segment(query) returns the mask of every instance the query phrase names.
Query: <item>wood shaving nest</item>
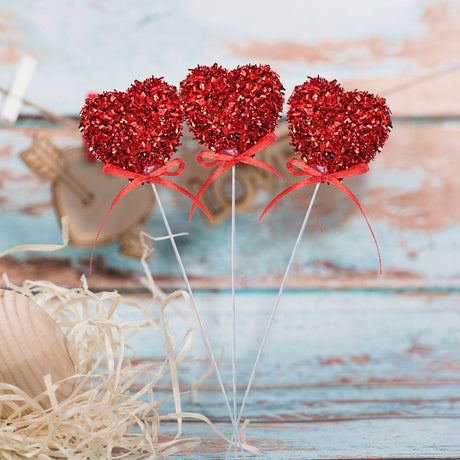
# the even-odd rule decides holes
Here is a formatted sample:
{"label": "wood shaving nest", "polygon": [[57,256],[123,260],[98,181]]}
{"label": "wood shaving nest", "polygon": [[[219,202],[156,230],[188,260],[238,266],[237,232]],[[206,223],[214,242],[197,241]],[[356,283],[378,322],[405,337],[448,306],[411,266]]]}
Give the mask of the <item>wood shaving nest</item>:
{"label": "wood shaving nest", "polygon": [[[155,238],[141,231],[140,238],[144,251],[141,261],[145,275],[140,281],[152,294],[151,303],[143,306],[114,292],[90,292],[83,274],[81,288],[68,289],[46,281],[25,281],[22,286],[14,285],[4,273],[3,278],[8,287],[32,299],[53,317],[66,334],[70,347],[70,354],[75,363],[78,382],[71,396],[58,403],[55,393],[61,382],[51,382],[50,376],[45,376],[46,391],[33,399],[16,387],[0,382],[0,415],[3,405],[14,411],[8,417],[0,420],[0,456],[2,460],[32,459],[43,460],[64,458],[73,460],[82,459],[156,459],[193,449],[201,443],[201,439],[182,437],[182,423],[185,418],[203,421],[227,443],[231,442],[202,414],[182,411],[181,396],[187,393],[195,393],[201,382],[213,373],[212,366],[186,391],[181,392],[179,384],[179,365],[188,359],[197,329],[191,325],[179,341],[166,326],[165,313],[166,308],[175,308],[174,300],[182,296],[197,323],[190,296],[185,291],[176,291],[167,296],[154,282],[147,261],[153,250],[147,243],[148,239],[159,241],[168,237]],[[163,334],[168,356],[160,363],[135,363],[135,351],[126,342],[146,327],[154,334]],[[61,221],[63,244],[26,244],[4,251],[0,257],[22,251],[52,252],[64,248],[69,242],[68,216],[64,216]],[[116,310],[123,305],[139,310],[144,320],[136,324],[120,320]],[[161,421],[177,422],[177,431],[174,437],[160,436]],[[155,399],[154,389],[162,378],[162,388],[166,377],[172,392],[160,400]],[[249,422],[245,420],[240,429],[242,445],[247,452],[257,455],[259,449],[248,444],[245,431]],[[161,405],[169,399],[174,400],[175,412],[161,414]],[[153,316],[149,311],[151,305],[161,302],[160,316]],[[38,402],[44,398],[49,398],[52,407],[45,411]],[[135,382],[136,392],[131,390]]]}
{"label": "wood shaving nest", "polygon": [[[200,413],[182,413],[178,378],[176,371],[192,346],[194,334],[189,332],[179,342],[167,328],[163,312],[175,297],[182,296],[188,301],[186,292],[177,291],[164,299],[160,317],[156,317],[149,313],[150,305],[143,306],[114,292],[94,293],[88,290],[84,276],[81,288],[67,289],[46,281],[35,282],[27,281],[21,286],[14,285],[3,275],[8,287],[33,299],[53,317],[64,331],[69,341],[71,355],[75,363],[78,382],[72,395],[58,404],[55,394],[60,382],[51,382],[49,376],[45,377],[47,388],[46,392],[52,407],[46,411],[37,403],[44,395],[31,398],[17,387],[0,384],[0,390],[9,389],[8,394],[0,394],[0,403],[14,409],[14,413],[0,421],[0,458],[5,459],[43,459],[161,458],[196,447],[202,441],[198,438],[184,438],[181,434],[182,418],[193,418],[203,421],[217,431],[210,421]],[[163,362],[137,364],[133,359],[136,353],[126,342],[144,328],[150,328],[153,334],[164,334],[168,355]],[[121,321],[115,312],[123,304],[140,311],[145,319],[136,324]],[[163,420],[177,421],[177,434],[173,439],[165,440],[165,436],[160,437],[160,427]],[[160,400],[155,399],[154,389],[160,379],[167,377],[173,392]],[[160,414],[161,405],[171,397],[174,401],[176,413]],[[210,374],[211,369],[192,386],[191,391]],[[129,391],[136,382],[136,392]]]}

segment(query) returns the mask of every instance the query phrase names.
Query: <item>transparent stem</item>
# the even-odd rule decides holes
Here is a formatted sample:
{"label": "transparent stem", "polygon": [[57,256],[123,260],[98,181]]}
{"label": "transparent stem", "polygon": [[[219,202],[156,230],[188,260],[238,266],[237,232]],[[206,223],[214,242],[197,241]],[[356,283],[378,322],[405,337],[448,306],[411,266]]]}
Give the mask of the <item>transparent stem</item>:
{"label": "transparent stem", "polygon": [[238,426],[230,406],[223,382],[210,343],[209,339],[202,322],[201,317],[197,308],[195,298],[187,275],[172,232],[159,196],[155,184],[151,183],[152,188],[154,192],[157,204],[163,220],[175,255],[188,292],[190,297],[192,306],[208,353],[217,378],[220,389],[224,397],[226,406],[233,426],[233,432],[232,445],[235,439],[243,452],[244,452],[239,434]]}
{"label": "transparent stem", "polygon": [[257,356],[252,369],[244,397],[240,409],[238,417],[234,426],[234,431],[232,439],[232,443],[228,446],[226,460],[234,441],[238,439],[239,434],[237,429],[241,420],[248,396],[252,386],[257,368],[269,333],[283,293],[296,253],[298,249],[310,215],[319,187],[320,183],[317,183],[301,227],[295,244],[293,249],[286,269],[282,281],[276,300],[267,324],[261,344],[258,351]]}

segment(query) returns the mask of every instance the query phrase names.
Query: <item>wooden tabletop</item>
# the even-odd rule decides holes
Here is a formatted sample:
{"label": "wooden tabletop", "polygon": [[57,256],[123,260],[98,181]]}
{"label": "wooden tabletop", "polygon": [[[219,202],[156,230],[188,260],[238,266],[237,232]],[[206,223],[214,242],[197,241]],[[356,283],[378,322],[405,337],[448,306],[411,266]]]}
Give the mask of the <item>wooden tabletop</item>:
{"label": "wooden tabletop", "polygon": [[[249,396],[243,418],[251,420],[246,432],[249,443],[260,448],[260,459],[427,458],[460,458],[460,364],[459,360],[460,292],[327,290],[291,291],[284,294]],[[276,296],[272,291],[239,291],[237,297],[238,314],[237,331],[237,402],[241,402],[267,320]],[[217,356],[225,349],[220,371],[232,405],[231,348],[231,294],[227,292],[212,293],[196,292],[197,305]],[[183,396],[183,411],[205,414],[225,436],[231,436],[231,427],[223,397],[214,379],[204,381],[194,396]],[[175,456],[182,459],[221,459],[228,445],[203,422],[184,420],[183,436],[200,436],[202,445],[192,452]],[[204,347],[197,346],[197,361],[183,364],[179,369],[181,388],[185,391],[209,366]],[[134,344],[141,358],[161,357],[164,345],[158,336],[143,333]],[[178,302],[184,317],[167,309],[168,326],[178,338],[191,323],[186,307]],[[172,436],[177,432],[177,424],[164,424],[160,433]],[[162,413],[174,412],[172,401],[161,408]],[[126,310],[122,317],[130,317]]]}

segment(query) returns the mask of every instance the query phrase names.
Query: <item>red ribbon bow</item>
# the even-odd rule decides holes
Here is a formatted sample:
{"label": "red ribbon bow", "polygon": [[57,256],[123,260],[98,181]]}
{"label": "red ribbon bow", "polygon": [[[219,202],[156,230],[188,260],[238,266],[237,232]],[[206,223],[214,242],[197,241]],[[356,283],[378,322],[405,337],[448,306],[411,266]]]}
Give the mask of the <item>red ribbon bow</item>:
{"label": "red ribbon bow", "polygon": [[[151,172],[147,174],[141,174],[130,171],[111,164],[104,164],[102,171],[107,174],[118,177],[130,179],[131,180],[118,194],[113,201],[108,211],[105,216],[97,234],[93,245],[90,262],[90,269],[89,274],[91,274],[92,261],[95,247],[105,222],[110,213],[117,202],[128,193],[143,183],[147,182],[159,184],[180,192],[184,194],[194,202],[194,206],[199,206],[202,211],[212,220],[210,214],[201,202],[192,194],[180,186],[160,176],[177,176],[181,174],[185,167],[185,163],[180,159],[176,158],[168,162],[164,165],[155,169]],[[171,171],[171,170],[177,166],[177,170]]]}
{"label": "red ribbon bow", "polygon": [[[210,176],[202,186],[196,196],[198,200],[211,183],[227,170],[240,163],[244,163],[263,168],[272,172],[280,177],[282,177],[280,173],[267,164],[253,157],[253,155],[267,147],[276,140],[276,135],[273,133],[269,133],[254,145],[244,152],[240,154],[235,151],[235,154],[218,152],[217,153],[204,150],[199,152],[197,156],[197,160],[203,167],[212,167],[221,164]],[[189,219],[190,221],[196,207],[195,203],[191,209]]]}
{"label": "red ribbon bow", "polygon": [[[212,167],[221,164],[211,175],[202,186],[196,196],[198,200],[204,192],[214,180],[226,171],[240,163],[247,164],[262,168],[275,174],[286,182],[288,182],[280,173],[271,166],[264,162],[253,157],[257,153],[272,144],[277,138],[274,133],[269,133],[254,145],[244,152],[240,154],[235,152],[236,154],[219,152],[217,153],[204,150],[199,152],[197,156],[197,160],[199,164],[205,167]],[[189,219],[190,221],[196,206],[195,203],[191,209]],[[318,220],[315,214],[315,217],[322,232],[322,230]],[[299,193],[299,195],[305,203],[305,201]]]}
{"label": "red ribbon bow", "polygon": [[329,174],[320,171],[308,165],[303,161],[296,158],[292,158],[287,163],[287,168],[290,173],[296,176],[303,176],[308,175],[312,177],[304,179],[289,187],[279,194],[268,204],[260,217],[259,221],[273,205],[286,195],[303,187],[314,183],[327,182],[332,185],[352,199],[361,212],[366,221],[375,243],[379,258],[380,274],[382,274],[381,256],[375,235],[369,222],[357,198],[340,180],[349,177],[357,176],[365,173],[370,169],[366,163],[361,163],[344,170]]}

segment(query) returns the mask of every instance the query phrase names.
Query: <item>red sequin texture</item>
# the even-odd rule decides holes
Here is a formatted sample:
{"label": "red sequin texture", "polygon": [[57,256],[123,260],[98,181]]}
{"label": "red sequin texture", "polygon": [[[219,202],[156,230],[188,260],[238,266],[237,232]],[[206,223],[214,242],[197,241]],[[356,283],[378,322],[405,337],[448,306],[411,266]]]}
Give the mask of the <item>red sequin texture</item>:
{"label": "red sequin texture", "polygon": [[268,65],[250,65],[240,66],[230,71],[214,63],[213,67],[199,66],[189,72],[188,77],[180,84],[180,96],[182,101],[187,122],[196,139],[210,150],[217,152],[230,149],[236,149],[241,154],[259,141],[262,137],[274,131],[282,110],[284,95],[284,89],[277,74],[271,70]]}
{"label": "red sequin texture", "polygon": [[152,77],[142,82],[136,81],[126,92],[104,92],[92,98],[88,98],[81,112],[80,129],[87,144],[95,154],[98,160],[104,163],[109,163],[137,173],[143,173],[149,166],[164,165],[180,144],[184,117],[177,90],[162,79]]}
{"label": "red sequin texture", "polygon": [[329,81],[320,77],[308,79],[304,84],[296,87],[288,102],[289,106],[287,117],[291,138],[291,144],[296,152],[307,164],[327,167],[327,172],[331,173],[348,168],[358,163],[367,163],[373,159],[385,142],[392,127],[391,118],[391,113],[384,99],[366,92],[356,91],[346,92],[335,80]]}

